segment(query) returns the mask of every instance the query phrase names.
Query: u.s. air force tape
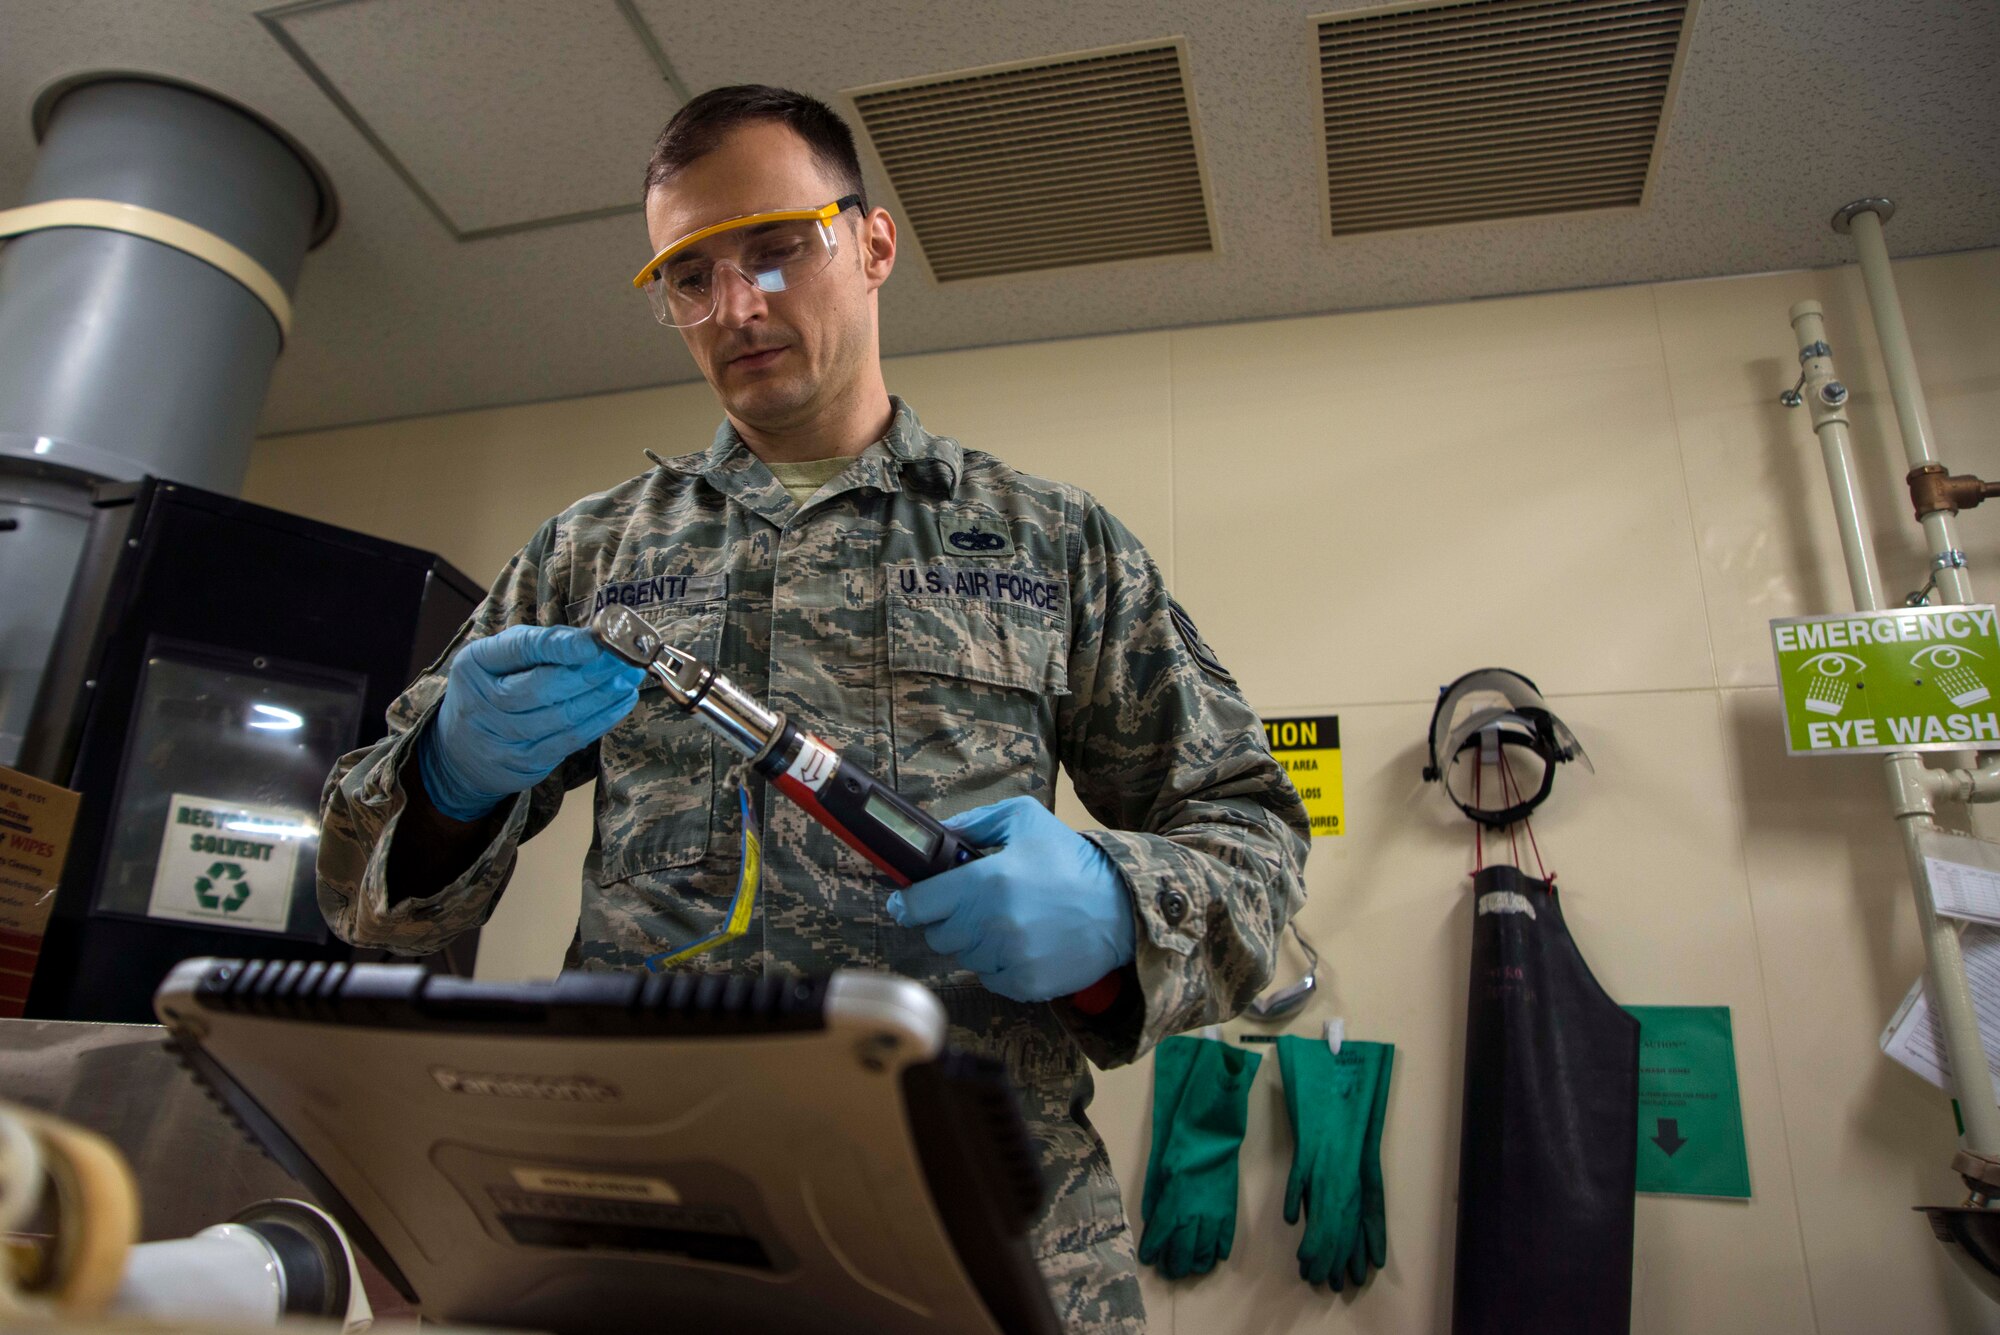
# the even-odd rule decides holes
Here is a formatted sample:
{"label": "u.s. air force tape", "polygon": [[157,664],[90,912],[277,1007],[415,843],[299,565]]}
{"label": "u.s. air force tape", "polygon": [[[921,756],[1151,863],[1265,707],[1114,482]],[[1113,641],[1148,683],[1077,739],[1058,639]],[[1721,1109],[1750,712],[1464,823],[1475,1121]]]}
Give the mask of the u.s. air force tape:
{"label": "u.s. air force tape", "polygon": [[1205,642],[1190,617],[1178,603],[1169,598],[1169,612],[1174,625],[1190,654],[1204,671],[1232,687],[1237,685],[1233,677],[1221,664],[1211,648]]}
{"label": "u.s. air force tape", "polygon": [[979,599],[1060,615],[1067,614],[1068,588],[1067,580],[1021,569],[934,564],[894,566],[887,569],[888,592],[906,600],[950,597]]}

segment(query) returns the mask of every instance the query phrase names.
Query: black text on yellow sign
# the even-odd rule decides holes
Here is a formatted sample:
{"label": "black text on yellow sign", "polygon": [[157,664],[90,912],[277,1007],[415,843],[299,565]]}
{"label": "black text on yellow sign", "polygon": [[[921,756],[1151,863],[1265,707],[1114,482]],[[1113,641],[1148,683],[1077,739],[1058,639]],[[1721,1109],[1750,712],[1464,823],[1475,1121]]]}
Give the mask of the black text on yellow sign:
{"label": "black text on yellow sign", "polygon": [[1341,759],[1338,717],[1332,715],[1269,719],[1264,722],[1269,749],[1290,776],[1306,808],[1314,837],[1341,835],[1345,833]]}

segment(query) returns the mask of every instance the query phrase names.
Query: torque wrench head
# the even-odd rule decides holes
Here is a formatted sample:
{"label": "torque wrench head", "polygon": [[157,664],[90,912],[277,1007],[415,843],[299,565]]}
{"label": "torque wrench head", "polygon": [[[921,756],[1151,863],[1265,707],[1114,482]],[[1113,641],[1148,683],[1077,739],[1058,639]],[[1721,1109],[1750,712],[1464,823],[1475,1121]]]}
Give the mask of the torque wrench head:
{"label": "torque wrench head", "polygon": [[635,666],[650,667],[659,656],[663,642],[651,626],[622,606],[606,606],[593,617],[590,628],[595,639],[614,654]]}

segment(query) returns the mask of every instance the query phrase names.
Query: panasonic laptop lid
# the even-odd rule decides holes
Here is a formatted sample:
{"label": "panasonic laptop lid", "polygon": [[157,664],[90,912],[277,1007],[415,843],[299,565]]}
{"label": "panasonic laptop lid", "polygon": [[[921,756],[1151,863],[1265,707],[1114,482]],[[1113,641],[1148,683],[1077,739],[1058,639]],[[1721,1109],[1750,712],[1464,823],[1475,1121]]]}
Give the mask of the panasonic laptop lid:
{"label": "panasonic laptop lid", "polygon": [[850,971],[814,979],[576,973],[542,983],[485,983],[425,975],[417,966],[191,959],[176,967],[154,999],[159,1017],[197,1078],[269,1153],[312,1190],[383,1272],[432,1319],[565,1332],[683,1329],[741,1332],[1055,1332],[1058,1327],[1025,1237],[1043,1190],[1017,1105],[998,1064],[944,1049],[945,1017],[937,998],[910,980]]}

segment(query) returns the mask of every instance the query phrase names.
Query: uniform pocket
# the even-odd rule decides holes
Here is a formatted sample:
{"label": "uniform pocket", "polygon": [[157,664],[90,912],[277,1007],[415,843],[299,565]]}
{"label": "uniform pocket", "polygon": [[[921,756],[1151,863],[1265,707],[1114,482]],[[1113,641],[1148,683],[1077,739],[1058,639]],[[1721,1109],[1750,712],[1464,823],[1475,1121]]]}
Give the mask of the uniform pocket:
{"label": "uniform pocket", "polygon": [[1047,611],[974,597],[908,596],[892,590],[888,606],[888,664],[890,676],[892,738],[899,789],[920,804],[934,803],[949,792],[952,810],[960,810],[1005,796],[1037,792],[1051,783],[1056,761],[1051,744],[1056,699],[1068,692],[1066,622],[1061,610]]}
{"label": "uniform pocket", "polygon": [[[600,742],[600,779],[597,791],[597,822],[605,881],[614,882],[647,872],[692,865],[705,857],[715,816],[716,738],[699,719],[676,706],[649,673],[634,710]],[[726,604],[720,599],[709,603],[662,608],[647,617],[670,644],[711,663],[716,659]]]}

